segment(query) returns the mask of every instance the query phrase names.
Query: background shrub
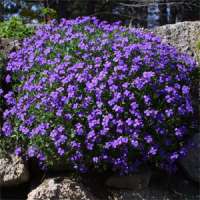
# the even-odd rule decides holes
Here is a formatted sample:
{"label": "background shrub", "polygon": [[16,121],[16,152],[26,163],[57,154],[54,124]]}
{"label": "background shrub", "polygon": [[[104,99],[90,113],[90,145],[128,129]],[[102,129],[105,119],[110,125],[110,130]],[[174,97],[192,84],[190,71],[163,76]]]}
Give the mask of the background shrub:
{"label": "background shrub", "polygon": [[10,20],[6,21],[0,22],[0,38],[9,38],[18,39],[22,39],[29,36],[34,32],[34,28],[26,25],[27,24],[23,23],[22,19],[18,17],[12,17]]}
{"label": "background shrub", "polygon": [[4,114],[5,122],[3,126],[4,135],[15,139],[15,154],[38,158],[40,163],[51,164],[62,158],[66,164],[82,172],[89,170],[97,170],[102,171],[110,169],[122,173],[130,173],[137,169],[141,164],[148,162],[156,166],[169,170],[173,170],[177,160],[187,152],[187,143],[192,125],[190,121],[193,111],[190,95],[190,88],[193,75],[195,71],[195,62],[191,57],[180,53],[174,48],[166,44],[162,44],[159,38],[137,29],[130,29],[120,26],[119,23],[110,24],[99,21],[95,18],[86,17],[73,20],[62,20],[60,24],[54,21],[39,28],[33,37],[24,41],[21,49],[16,52],[10,54],[7,70],[13,73],[13,79],[19,82],[13,88],[13,92],[9,92],[5,97],[10,107]]}

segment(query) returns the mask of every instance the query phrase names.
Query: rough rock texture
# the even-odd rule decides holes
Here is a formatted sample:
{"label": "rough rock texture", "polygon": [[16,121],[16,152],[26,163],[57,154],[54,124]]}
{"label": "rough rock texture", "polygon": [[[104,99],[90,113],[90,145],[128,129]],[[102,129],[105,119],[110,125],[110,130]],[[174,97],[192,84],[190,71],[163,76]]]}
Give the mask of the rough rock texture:
{"label": "rough rock texture", "polygon": [[143,189],[147,187],[148,187],[151,176],[151,171],[148,169],[142,171],[129,176],[113,176],[109,178],[106,182],[106,185],[110,187],[121,189],[139,190]]}
{"label": "rough rock texture", "polygon": [[58,178],[53,178],[47,179],[40,185],[30,193],[28,195],[28,199],[26,200],[97,200],[97,199],[93,197],[91,193],[81,184],[77,182],[67,178],[57,177]]}
{"label": "rough rock texture", "polygon": [[[63,177],[51,178],[47,179],[40,185],[28,195],[28,200],[87,200],[149,200],[199,200],[200,196],[198,189],[198,184],[192,182],[185,177],[184,178],[184,174],[176,174],[171,176],[165,173],[161,172],[154,172],[153,174],[148,188],[144,188],[138,191],[128,190],[123,189],[123,190],[109,188],[104,186],[104,184],[97,184],[99,181],[97,176],[93,176],[93,181],[89,179],[92,178],[90,177],[84,176],[83,179],[75,181],[69,178]],[[91,185],[84,183],[85,179],[88,179]],[[92,185],[95,186],[93,189]]]}
{"label": "rough rock texture", "polygon": [[3,53],[8,54],[10,51],[18,49],[20,46],[20,42],[17,40],[10,39],[0,38],[0,52]]}
{"label": "rough rock texture", "polygon": [[158,27],[154,29],[153,30],[154,33],[162,38],[164,42],[167,42],[176,47],[181,51],[187,53],[196,57],[197,59],[197,53],[196,49],[197,41],[200,40],[200,21],[195,21],[193,22],[187,21],[185,22],[180,22],[175,24],[171,24]]}
{"label": "rough rock texture", "polygon": [[173,196],[171,195],[169,191],[164,191],[156,189],[146,189],[139,192],[127,191],[113,192],[110,198],[110,200],[174,200]]}
{"label": "rough rock texture", "polygon": [[192,141],[194,144],[195,145],[193,149],[190,150],[187,156],[180,161],[181,166],[183,167],[191,179],[200,183],[200,134],[196,134],[192,139]]}
{"label": "rough rock texture", "polygon": [[0,159],[0,186],[11,186],[20,184],[25,182],[29,180],[29,173],[22,159],[14,155],[9,155],[11,156],[2,156]]}
{"label": "rough rock texture", "polygon": [[109,196],[109,200],[199,200],[200,197],[198,184],[196,184],[187,179],[188,178],[183,176],[185,175],[180,172],[171,176],[167,174],[159,172],[155,172],[152,176],[150,183],[148,188],[143,189],[139,191],[123,190],[111,190],[111,192]]}
{"label": "rough rock texture", "polygon": [[200,195],[187,195],[175,194],[168,190],[164,190],[157,188],[148,188],[146,189],[138,192],[130,191],[125,191],[113,192],[111,196],[110,195],[109,200],[199,200]]}

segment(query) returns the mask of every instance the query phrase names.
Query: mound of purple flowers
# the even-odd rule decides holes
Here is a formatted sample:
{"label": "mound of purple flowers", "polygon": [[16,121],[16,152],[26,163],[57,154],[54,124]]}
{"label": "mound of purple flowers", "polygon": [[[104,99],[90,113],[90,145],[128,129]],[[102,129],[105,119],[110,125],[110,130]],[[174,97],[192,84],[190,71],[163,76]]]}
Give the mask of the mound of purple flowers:
{"label": "mound of purple flowers", "polygon": [[189,118],[193,112],[190,94],[191,79],[190,75],[195,68],[195,61],[190,57],[180,53],[174,48],[166,44],[162,44],[159,38],[149,33],[145,33],[137,29],[129,29],[119,25],[119,23],[109,24],[103,21],[102,22],[93,17],[86,17],[73,20],[63,20],[59,23],[54,21],[39,28],[34,36],[29,39],[25,39],[21,49],[11,54],[7,69],[13,75],[13,79],[17,82],[14,88],[14,92],[10,92],[5,96],[10,107],[4,114],[5,122],[3,126],[4,135],[15,138],[18,142],[15,153],[37,158],[43,162],[49,163],[61,158],[65,163],[82,172],[89,170],[111,170],[123,173],[131,173],[141,164],[148,162],[165,169],[171,169],[179,158],[186,154],[190,125]]}

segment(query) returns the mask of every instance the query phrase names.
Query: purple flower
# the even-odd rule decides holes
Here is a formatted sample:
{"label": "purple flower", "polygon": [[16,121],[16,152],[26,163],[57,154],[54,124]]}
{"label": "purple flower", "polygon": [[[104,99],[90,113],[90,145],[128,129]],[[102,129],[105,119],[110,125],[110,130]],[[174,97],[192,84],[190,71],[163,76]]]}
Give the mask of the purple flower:
{"label": "purple flower", "polygon": [[166,115],[169,117],[173,116],[173,110],[172,109],[168,109],[166,110],[165,111]]}
{"label": "purple flower", "polygon": [[18,156],[22,153],[22,151],[21,147],[17,147],[15,150],[15,155]]}
{"label": "purple flower", "polygon": [[64,149],[60,148],[58,148],[58,154],[61,156],[63,156],[65,152]]}
{"label": "purple flower", "polygon": [[145,141],[148,143],[152,143],[153,139],[152,139],[151,135],[148,135],[144,137]]}
{"label": "purple flower", "polygon": [[143,77],[148,80],[149,80],[156,75],[155,74],[154,72],[143,72]]}
{"label": "purple flower", "polygon": [[44,163],[42,162],[46,160],[46,156],[41,152],[37,154],[37,157],[40,162],[42,163]]}
{"label": "purple flower", "polygon": [[98,163],[99,161],[98,157],[93,157],[93,161],[94,163]]}
{"label": "purple flower", "polygon": [[175,152],[170,156],[170,160],[173,161],[177,160],[179,158],[179,154]]}
{"label": "purple flower", "polygon": [[12,129],[11,123],[9,121],[5,121],[7,122],[4,122],[2,129],[4,135],[8,137],[11,136],[13,130]]}
{"label": "purple flower", "polygon": [[0,95],[4,94],[3,93],[3,91],[0,87]]}
{"label": "purple flower", "polygon": [[148,154],[148,155],[152,156],[155,156],[157,153],[157,148],[156,148],[152,146],[149,151]]}
{"label": "purple flower", "polygon": [[139,143],[138,142],[137,140],[133,139],[131,141],[132,146],[136,148],[137,148]]}
{"label": "purple flower", "polygon": [[11,76],[9,75],[7,75],[5,79],[6,83],[10,83],[11,81]]}
{"label": "purple flower", "polygon": [[31,146],[28,148],[28,152],[27,153],[30,158],[33,157],[35,157],[37,154],[38,153],[38,149],[36,147],[32,146]]}
{"label": "purple flower", "polygon": [[190,90],[190,88],[189,87],[184,85],[182,88],[182,93],[186,95],[188,95]]}

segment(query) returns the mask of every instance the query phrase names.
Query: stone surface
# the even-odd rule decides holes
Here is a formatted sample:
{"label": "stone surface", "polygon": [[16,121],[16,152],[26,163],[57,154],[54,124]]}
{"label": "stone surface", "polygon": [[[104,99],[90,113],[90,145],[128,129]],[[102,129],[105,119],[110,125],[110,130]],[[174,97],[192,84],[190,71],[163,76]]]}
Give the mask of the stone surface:
{"label": "stone surface", "polygon": [[144,188],[148,187],[151,176],[151,171],[148,169],[146,169],[139,172],[129,176],[113,176],[107,179],[106,184],[108,186],[113,188],[124,189],[136,190],[140,190]]}
{"label": "stone surface", "polygon": [[155,172],[153,174],[148,188],[143,189],[139,191],[123,190],[112,190],[110,191],[109,200],[199,200],[200,198],[199,189],[198,184],[192,183],[191,181],[184,177],[184,174],[175,174],[171,175],[171,176],[165,173],[161,172]]}
{"label": "stone surface", "polygon": [[59,177],[55,177],[57,178],[51,178],[47,179],[40,185],[30,193],[28,195],[28,199],[26,200],[97,200],[89,191],[89,190],[80,183],[77,182],[67,178]]}
{"label": "stone surface", "polygon": [[181,51],[187,53],[188,53],[196,58],[197,58],[197,51],[196,49],[197,41],[200,40],[200,21],[196,21],[190,22],[191,21],[188,21],[184,22],[180,22],[175,24],[171,24],[158,27],[152,30],[154,33],[162,38],[164,42],[167,42],[176,47]]}
{"label": "stone surface", "polygon": [[181,165],[192,180],[193,180],[200,183],[200,134],[196,134],[192,139],[192,141],[194,144],[195,145],[193,149],[190,150],[187,156],[183,158],[180,162]]}
{"label": "stone surface", "polygon": [[0,38],[0,53],[3,53],[8,54],[9,52],[20,48],[20,44],[21,45],[19,41],[17,40],[2,38]]}
{"label": "stone surface", "polygon": [[199,200],[200,196],[200,195],[184,195],[172,193],[173,192],[169,190],[165,190],[158,188],[147,188],[145,189],[137,192],[133,191],[124,191],[126,190],[120,191],[112,191],[112,193],[109,197],[109,200]]}
{"label": "stone surface", "polygon": [[[43,199],[64,200],[68,200],[73,199],[66,190],[71,191],[71,194],[76,193],[80,193],[74,188],[79,188],[80,185],[83,192],[87,191],[92,199],[97,200],[168,200],[199,200],[200,198],[198,184],[192,182],[181,174],[179,175],[175,175],[173,174],[171,178],[168,174],[155,172],[153,174],[148,188],[143,189],[139,191],[114,189],[106,187],[99,178],[101,178],[93,174],[93,178],[86,175],[80,179],[72,182],[74,182],[70,189],[67,189],[69,184],[68,182],[62,180],[66,179],[70,182],[72,181],[67,178],[62,178],[59,176],[53,176],[59,178],[51,178],[47,179],[39,186],[42,177],[38,183],[31,186],[30,185],[25,187],[21,185],[13,190],[10,190],[10,188],[6,187],[1,198],[5,200],[7,199],[11,200],[18,199],[20,200],[27,199],[27,195],[25,194],[33,188],[39,188],[32,191],[31,198],[37,200]],[[49,182],[46,180],[54,180],[48,184],[51,186],[44,186]],[[75,198],[79,199],[84,200],[84,196],[83,198],[75,196]],[[20,191],[23,192],[23,195],[16,194]],[[50,187],[57,191],[52,192],[52,189],[46,189]],[[66,195],[60,195],[61,192]],[[66,177],[66,173],[62,175]],[[43,189],[41,189],[41,185],[43,185]],[[55,193],[59,194],[56,197]],[[48,196],[50,192],[52,195]],[[62,188],[65,187],[65,191]],[[4,194],[7,193],[7,195]]]}
{"label": "stone surface", "polygon": [[109,198],[109,200],[174,200],[174,199],[170,193],[169,191],[164,191],[156,189],[146,189],[138,192],[128,191],[113,191],[112,194]]}
{"label": "stone surface", "polygon": [[0,157],[0,186],[11,186],[18,185],[25,182],[29,180],[29,173],[27,168],[24,163],[22,159],[14,155],[4,156],[6,155]]}

